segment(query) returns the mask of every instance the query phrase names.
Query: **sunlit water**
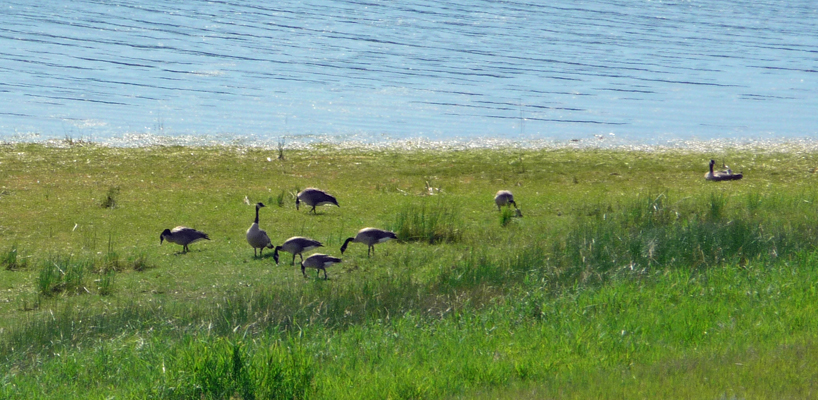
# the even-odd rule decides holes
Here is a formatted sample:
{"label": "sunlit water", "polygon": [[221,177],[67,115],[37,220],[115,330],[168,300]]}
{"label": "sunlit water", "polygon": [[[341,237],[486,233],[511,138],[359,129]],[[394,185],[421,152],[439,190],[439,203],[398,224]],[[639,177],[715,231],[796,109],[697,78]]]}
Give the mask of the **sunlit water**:
{"label": "sunlit water", "polygon": [[283,139],[289,146],[317,141],[372,144],[397,143],[441,144],[616,143],[655,145],[721,140],[818,140],[818,4],[814,1],[636,1],[628,0],[520,2],[510,1],[194,1],[44,1],[3,0],[0,5],[0,141],[38,141],[68,137],[118,145],[144,145],[167,142],[273,144]]}

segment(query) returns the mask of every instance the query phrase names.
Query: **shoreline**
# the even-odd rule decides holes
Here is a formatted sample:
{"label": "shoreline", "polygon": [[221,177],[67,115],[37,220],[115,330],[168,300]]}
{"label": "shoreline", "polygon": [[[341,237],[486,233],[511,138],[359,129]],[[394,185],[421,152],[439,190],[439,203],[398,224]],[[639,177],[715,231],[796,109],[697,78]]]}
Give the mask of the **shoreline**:
{"label": "shoreline", "polygon": [[218,138],[214,136],[164,136],[148,134],[132,134],[121,137],[104,139],[67,137],[60,139],[52,138],[37,140],[37,136],[21,137],[16,140],[0,140],[2,146],[28,145],[33,144],[48,147],[65,148],[80,145],[90,145],[112,148],[187,147],[194,148],[242,148],[258,150],[278,150],[282,142],[284,150],[314,150],[330,147],[335,150],[394,151],[453,151],[476,150],[510,150],[529,151],[552,150],[603,150],[649,152],[670,152],[699,153],[719,151],[751,151],[763,153],[788,152],[818,152],[818,138],[742,139],[729,138],[704,140],[695,139],[685,140],[668,140],[659,144],[651,144],[601,135],[590,138],[564,140],[552,139],[532,139],[528,140],[491,138],[456,138],[444,140],[434,140],[422,137],[406,139],[387,140],[378,142],[359,140],[341,140],[332,136],[285,136],[274,140],[249,137]]}

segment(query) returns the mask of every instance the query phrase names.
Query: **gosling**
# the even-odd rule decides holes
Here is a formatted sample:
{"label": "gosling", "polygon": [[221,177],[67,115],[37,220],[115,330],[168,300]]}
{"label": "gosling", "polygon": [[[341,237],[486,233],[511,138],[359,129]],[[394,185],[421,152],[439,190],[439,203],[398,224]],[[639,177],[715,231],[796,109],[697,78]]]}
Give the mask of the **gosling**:
{"label": "gosling", "polygon": [[160,235],[160,246],[164,240],[183,246],[183,254],[189,251],[188,245],[201,240],[210,240],[207,234],[194,229],[182,226],[178,226],[172,229],[165,229]]}
{"label": "gosling", "polygon": [[321,190],[313,188],[307,188],[296,195],[296,209],[298,210],[301,202],[305,203],[307,206],[311,206],[311,212],[316,213],[316,206],[331,204],[333,204],[340,207],[335,197]]}
{"label": "gosling", "polygon": [[392,239],[397,239],[396,233],[375,228],[368,227],[360,230],[355,237],[351,237],[346,239],[340,250],[343,255],[349,243],[352,242],[362,243],[368,245],[368,256],[370,256],[370,252],[374,252],[374,245],[378,243],[382,243]]}
{"label": "gosling", "polygon": [[[264,248],[273,248],[273,246],[270,239],[265,231],[260,229],[258,224],[259,222],[259,209],[266,206],[260,202],[255,205],[256,210],[255,219],[253,223],[246,233],[247,242],[254,248],[254,257],[262,256]],[[257,248],[259,250],[257,256]]]}
{"label": "gosling", "polygon": [[324,246],[318,241],[304,237],[291,237],[285,241],[282,245],[275,247],[274,254],[274,259],[277,265],[279,261],[279,251],[281,250],[293,254],[292,266],[293,265],[297,254],[303,263],[304,259],[302,253],[320,247]]}
{"label": "gosling", "polygon": [[300,262],[302,274],[306,279],[307,276],[304,268],[315,268],[317,271],[317,276],[320,276],[321,269],[324,273],[324,279],[327,280],[328,279],[327,275],[326,268],[334,264],[339,263],[342,261],[340,258],[333,257],[325,254],[318,253],[311,255],[304,260]]}
{"label": "gosling", "polygon": [[711,181],[719,181],[734,180],[738,180],[743,178],[743,174],[739,173],[735,174],[729,169],[721,171],[714,171],[715,161],[711,159],[709,163],[709,171],[705,175],[705,179]]}

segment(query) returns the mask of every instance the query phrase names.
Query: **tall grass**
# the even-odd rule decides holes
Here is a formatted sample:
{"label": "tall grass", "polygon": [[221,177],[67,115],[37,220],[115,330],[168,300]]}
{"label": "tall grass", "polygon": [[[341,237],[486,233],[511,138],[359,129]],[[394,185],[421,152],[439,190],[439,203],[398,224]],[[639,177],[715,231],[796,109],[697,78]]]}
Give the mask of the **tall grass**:
{"label": "tall grass", "polygon": [[399,240],[425,242],[430,244],[459,242],[463,234],[462,221],[456,208],[442,200],[439,200],[435,203],[425,202],[421,204],[406,203],[396,212],[393,222],[389,225],[389,229],[396,233]]}
{"label": "tall grass", "polygon": [[[456,395],[473,398],[476,390],[505,387],[511,384],[546,382],[539,397],[552,398],[579,391],[597,399],[636,385],[662,398],[679,397],[671,392],[688,376],[706,365],[708,384],[698,384],[698,390],[705,398],[717,398],[720,392],[734,390],[741,398],[790,397],[808,385],[817,363],[807,355],[816,347],[808,341],[818,327],[812,315],[815,311],[816,253],[793,254],[792,264],[768,268],[714,268],[703,273],[680,270],[651,275],[647,280],[618,279],[609,285],[592,288],[566,287],[556,292],[549,283],[530,274],[501,300],[478,307],[463,305],[441,315],[422,313],[423,306],[366,319],[337,330],[322,324],[328,310],[340,316],[350,304],[349,299],[326,308],[320,302],[304,304],[306,310],[323,310],[311,320],[299,317],[289,333],[247,332],[247,327],[164,333],[134,326],[89,350],[70,346],[72,332],[65,332],[59,358],[36,359],[38,370],[54,382],[18,374],[0,392],[8,398],[48,398],[71,386],[58,377],[72,377],[87,395],[120,393],[126,397],[191,398],[438,398]],[[763,383],[764,369],[757,366],[741,375],[744,379],[722,379],[758,358],[774,357],[781,350],[767,340],[784,335],[806,354],[794,354],[797,365],[773,385]],[[325,302],[337,302],[331,286],[306,285],[318,289]],[[251,308],[246,305],[223,304],[228,308]],[[117,390],[120,378],[131,385]],[[668,389],[651,381],[673,383]],[[683,398],[701,397],[685,390]],[[382,289],[357,287],[360,292]],[[635,373],[641,382],[632,382]]]}
{"label": "tall grass", "polygon": [[82,259],[71,256],[52,256],[39,262],[39,273],[36,275],[34,285],[39,295],[49,297],[59,293],[71,295],[76,294],[91,293],[88,284],[89,274],[95,274],[100,277],[95,280],[97,293],[106,296],[113,294],[116,280],[116,274],[130,268],[138,272],[144,271],[153,267],[145,253],[130,257],[129,261],[124,261],[114,250],[113,242],[109,239],[108,251],[100,258],[88,258]]}
{"label": "tall grass", "polygon": [[[483,303],[476,291],[488,290],[487,296],[502,295],[504,289],[533,278],[545,279],[554,291],[573,287],[577,284],[597,285],[619,276],[645,276],[668,269],[703,271],[722,264],[774,262],[778,257],[807,249],[817,240],[793,227],[776,231],[764,227],[765,220],[731,219],[732,214],[744,214],[741,201],[718,218],[712,213],[713,197],[672,202],[664,195],[643,197],[621,204],[597,204],[598,212],[580,212],[578,223],[569,225],[564,235],[551,237],[522,236],[518,243],[498,248],[491,246],[458,245],[460,256],[444,259],[396,256],[382,267],[395,271],[377,278],[349,282],[339,287],[320,284],[277,287],[270,291],[238,292],[228,295],[206,307],[192,309],[165,304],[158,308],[134,309],[114,315],[78,316],[73,311],[40,321],[31,321],[23,330],[8,333],[5,342],[7,346],[17,347],[36,338],[42,338],[38,345],[47,348],[54,335],[63,335],[67,324],[78,330],[77,337],[115,336],[135,320],[145,323],[145,328],[156,321],[172,321],[179,327],[206,327],[217,334],[228,334],[238,327],[247,327],[256,332],[290,330],[315,323],[332,328],[340,328],[393,313],[415,312],[424,313],[460,306],[461,296],[468,293],[474,306]],[[88,265],[66,257],[44,262],[38,281],[39,292],[45,295],[63,291],[74,292],[84,285],[83,273]],[[428,239],[431,233],[449,232],[449,238],[458,237],[463,222],[446,206],[439,204],[431,212],[409,205],[402,209],[413,229],[426,233],[402,237],[424,237],[424,242],[439,243]],[[426,281],[413,278],[411,271],[429,263],[436,263],[438,271]],[[104,275],[100,281],[100,292],[112,292],[113,275]],[[87,331],[73,322],[78,319],[96,328]],[[435,213],[449,217],[427,217]]]}
{"label": "tall grass", "polygon": [[[0,355],[22,346],[35,345],[44,351],[62,343],[58,338],[71,337],[76,345],[91,343],[101,338],[118,336],[127,331],[158,329],[155,323],[181,334],[192,334],[202,330],[218,335],[228,335],[240,330],[249,334],[257,334],[296,330],[302,327],[317,325],[332,328],[342,328],[371,319],[383,318],[390,314],[427,309],[442,300],[430,295],[424,284],[412,281],[407,274],[384,276],[376,281],[356,282],[340,289],[323,284],[290,286],[257,292],[237,292],[193,309],[184,304],[158,303],[153,307],[142,307],[134,303],[121,307],[116,314],[98,314],[90,310],[86,312],[67,305],[63,310],[55,306],[55,313],[44,319],[33,319],[6,334],[0,344]],[[56,263],[50,263],[53,269],[43,268],[53,274],[50,280],[40,279],[43,283],[48,282],[44,293],[49,295],[67,290]]]}
{"label": "tall grass", "polygon": [[101,278],[97,280],[98,284],[97,290],[100,295],[105,296],[109,296],[114,293],[116,273],[114,270],[108,270],[102,274]]}
{"label": "tall grass", "polygon": [[499,215],[499,219],[500,225],[504,227],[511,223],[515,215],[515,211],[520,212],[516,209],[513,210],[509,207],[505,207],[500,210]]}
{"label": "tall grass", "polygon": [[28,265],[28,258],[23,257],[19,254],[17,244],[13,244],[4,254],[0,255],[0,266],[5,269],[11,271],[21,269],[25,269]]}
{"label": "tall grass", "polygon": [[62,292],[69,294],[80,294],[88,291],[85,284],[86,272],[92,264],[86,261],[75,260],[70,257],[54,257],[49,259],[42,261],[40,265],[40,270],[35,283],[38,293],[46,297]]}
{"label": "tall grass", "polygon": [[639,198],[622,206],[606,205],[605,211],[578,218],[577,225],[567,232],[564,239],[552,243],[555,263],[580,278],[597,277],[619,270],[642,270],[654,268],[680,267],[697,269],[710,267],[727,262],[735,263],[744,260],[771,260],[782,254],[788,254],[814,246],[817,242],[808,229],[800,229],[755,215],[758,201],[729,203],[724,196],[712,194],[699,203],[690,201],[673,203],[665,196]]}
{"label": "tall grass", "polygon": [[288,196],[286,195],[288,194],[285,190],[281,190],[277,196],[275,198],[271,197],[268,198],[268,202],[271,204],[275,204],[280,208],[285,206],[285,200],[286,200]]}
{"label": "tall grass", "polygon": [[97,268],[97,272],[105,274],[109,272],[116,272],[121,270],[124,268],[124,264],[116,250],[116,247],[113,238],[113,234],[109,234],[107,245],[107,250],[101,262],[101,265]]}
{"label": "tall grass", "polygon": [[238,398],[245,399],[306,399],[312,391],[314,375],[311,357],[292,342],[279,343],[275,342],[273,346],[260,349],[258,352],[250,353],[241,341],[232,342],[225,339],[205,338],[187,340],[179,351],[179,355],[166,367],[171,371],[160,391],[162,397],[179,398],[214,399]]}

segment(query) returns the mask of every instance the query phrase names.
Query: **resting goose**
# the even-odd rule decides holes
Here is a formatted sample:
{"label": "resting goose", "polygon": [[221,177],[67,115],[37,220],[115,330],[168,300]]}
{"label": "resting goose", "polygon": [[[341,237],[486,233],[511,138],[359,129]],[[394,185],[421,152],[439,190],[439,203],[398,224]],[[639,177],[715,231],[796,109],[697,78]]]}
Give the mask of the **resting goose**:
{"label": "resting goose", "polygon": [[291,237],[285,241],[282,245],[275,247],[274,255],[274,259],[277,265],[279,261],[279,256],[278,254],[280,250],[293,254],[293,259],[292,264],[293,266],[297,254],[303,262],[304,259],[302,253],[323,246],[321,243],[315,240],[304,237]]}
{"label": "resting goose", "polygon": [[370,252],[374,252],[374,244],[385,242],[392,239],[398,239],[394,232],[368,227],[360,230],[355,237],[351,237],[346,239],[340,250],[342,255],[350,242],[362,243],[368,245],[368,257]]}
{"label": "resting goose", "polygon": [[317,253],[308,257],[300,262],[302,273],[304,277],[307,277],[305,270],[305,268],[315,268],[317,271],[317,276],[320,276],[320,271],[317,270],[323,270],[325,276],[325,280],[328,279],[327,275],[326,268],[336,263],[340,263],[342,260],[339,258],[333,257],[325,254]]}
{"label": "resting goose", "polygon": [[183,252],[185,253],[189,251],[188,245],[201,240],[210,240],[207,234],[194,229],[182,226],[178,226],[172,229],[165,229],[160,235],[160,245],[166,240],[172,243],[178,244],[183,246]]}
{"label": "resting goose", "polygon": [[316,213],[316,206],[329,204],[333,204],[340,207],[337,202],[336,198],[319,189],[312,188],[308,188],[296,194],[296,209],[298,210],[301,202],[305,203],[308,206],[312,206],[311,212]]}
{"label": "resting goose", "polygon": [[258,256],[262,256],[264,248],[273,248],[273,246],[270,239],[265,231],[260,229],[258,224],[259,220],[259,209],[266,206],[260,202],[255,205],[256,210],[255,219],[251,227],[247,230],[246,237],[247,241],[254,250],[254,257],[257,256],[256,249],[260,249]]}
{"label": "resting goose", "polygon": [[743,178],[743,174],[739,173],[735,174],[729,169],[721,171],[714,171],[715,161],[711,159],[709,163],[709,171],[705,175],[705,179],[711,181],[739,180]]}

